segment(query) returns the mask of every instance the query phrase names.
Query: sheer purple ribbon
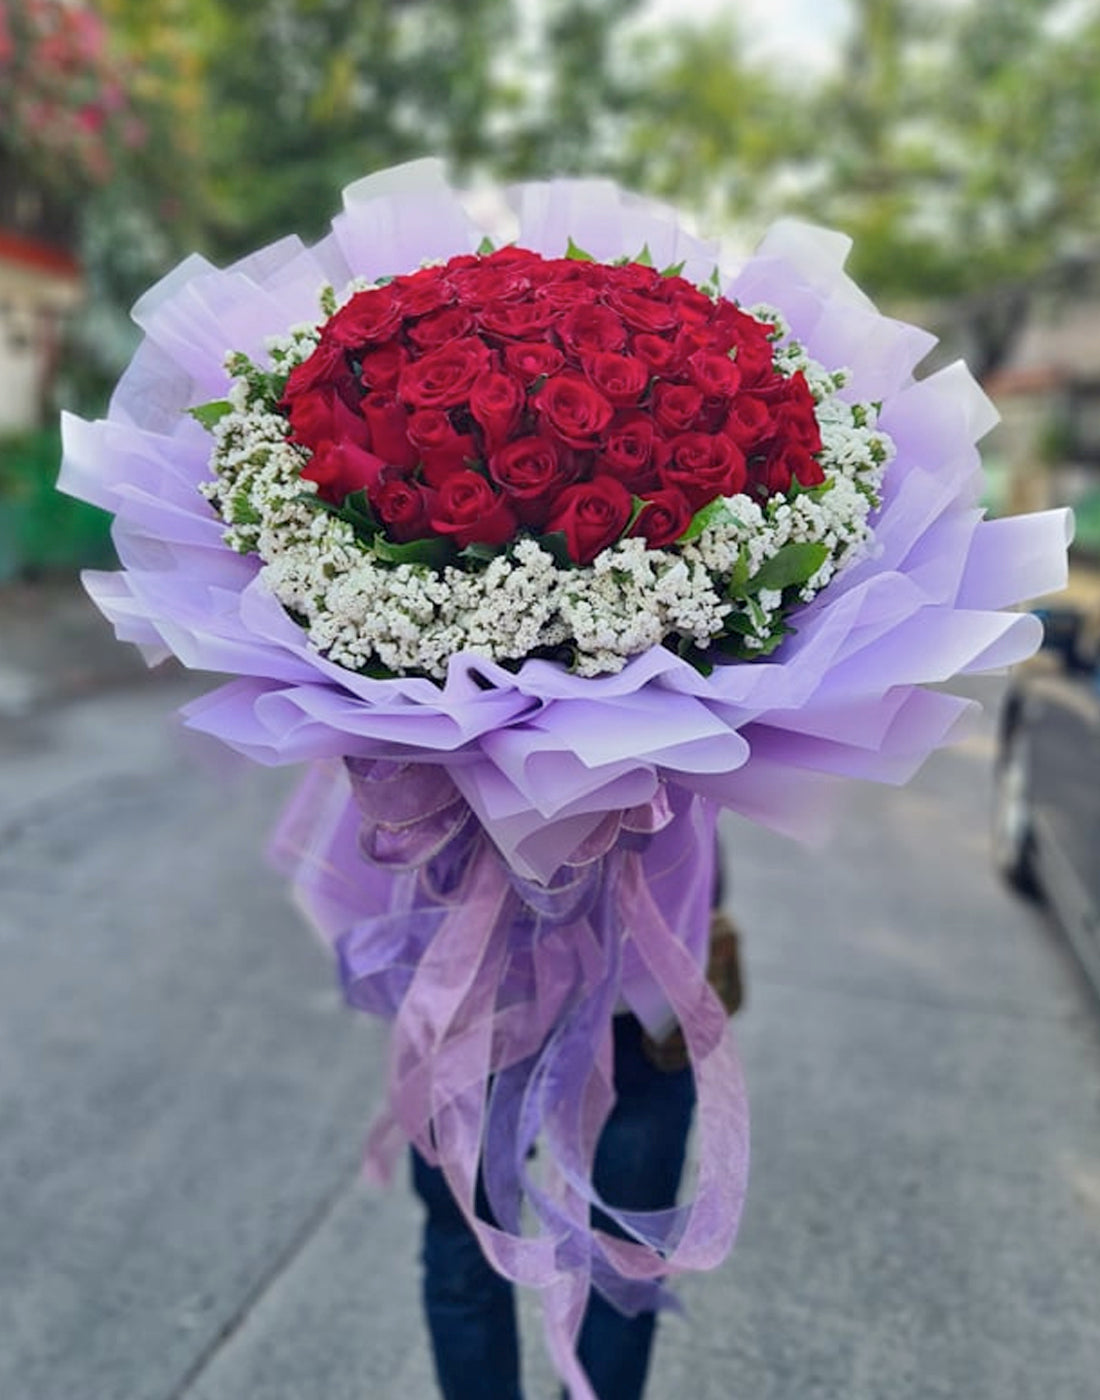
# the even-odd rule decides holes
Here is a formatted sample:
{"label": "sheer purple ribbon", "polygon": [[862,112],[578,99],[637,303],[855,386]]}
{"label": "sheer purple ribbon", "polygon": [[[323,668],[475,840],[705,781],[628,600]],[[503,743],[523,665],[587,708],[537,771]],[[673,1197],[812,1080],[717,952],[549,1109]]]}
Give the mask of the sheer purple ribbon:
{"label": "sheer purple ribbon", "polygon": [[[575,1354],[575,1342],[590,1287],[629,1313],[672,1304],[661,1280],[679,1272],[717,1266],[732,1244],[747,1182],[747,1098],[724,1011],[703,976],[714,857],[712,804],[663,783],[650,803],[608,815],[544,886],[510,870],[441,766],[349,759],[358,853],[392,877],[385,908],[353,922],[334,939],[348,1002],[393,1019],[387,1106],[368,1137],[368,1171],[386,1179],[406,1139],[441,1169],[489,1261],[504,1277],[541,1290],[552,1358],[575,1397],[593,1398]],[[611,1024],[614,1014],[628,1006],[652,1027],[677,1021],[684,1030],[698,1093],[699,1151],[694,1198],[684,1205],[656,1212],[626,1211],[598,1196],[591,1181],[596,1142],[614,1102]],[[620,1239],[590,1225],[590,1211],[598,1206],[629,1238]],[[474,1202],[480,1173],[495,1223],[478,1218]],[[525,1231],[521,1213],[526,1201],[535,1230]]]}

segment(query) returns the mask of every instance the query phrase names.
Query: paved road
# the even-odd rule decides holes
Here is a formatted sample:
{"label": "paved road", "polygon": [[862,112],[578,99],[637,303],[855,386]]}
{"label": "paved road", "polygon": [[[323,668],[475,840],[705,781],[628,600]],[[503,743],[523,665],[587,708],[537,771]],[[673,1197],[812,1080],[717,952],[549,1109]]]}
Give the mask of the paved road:
{"label": "paved road", "polygon": [[[0,742],[0,1398],[15,1400],[427,1400],[433,1390],[416,1308],[415,1207],[403,1183],[379,1195],[357,1179],[361,1135],[379,1091],[383,1046],[376,1026],[341,1009],[326,960],[264,870],[258,849],[288,775],[249,769],[233,773],[181,740],[164,718],[196,685],[176,680],[8,716]],[[987,875],[988,724],[962,751],[936,757],[909,791],[854,791],[829,851],[815,854],[736,822],[725,828],[735,910],[746,930],[751,999],[739,1027],[754,1109],[754,1172],[740,1244],[723,1270],[682,1286],[688,1317],[665,1323],[650,1395],[705,1400],[1094,1400],[1100,1361],[1100,1014],[1062,941],[1041,913],[1015,903]],[[529,1400],[548,1400],[555,1388],[528,1308]]]}

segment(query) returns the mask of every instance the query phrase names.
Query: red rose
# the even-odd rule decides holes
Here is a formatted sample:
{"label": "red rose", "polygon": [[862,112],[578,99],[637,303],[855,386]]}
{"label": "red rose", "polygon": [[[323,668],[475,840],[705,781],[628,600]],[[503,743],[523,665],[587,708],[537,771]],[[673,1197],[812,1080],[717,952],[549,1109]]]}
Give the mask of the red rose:
{"label": "red rose", "polygon": [[678,318],[676,313],[665,301],[647,293],[613,286],[608,293],[608,303],[631,328],[646,333],[654,333],[671,329],[677,324]]}
{"label": "red rose", "polygon": [[507,499],[502,495],[498,495],[484,478],[472,470],[461,470],[453,473],[442,482],[430,518],[431,527],[438,533],[452,536],[460,549],[474,543],[497,545],[506,543],[515,534],[517,519]]}
{"label": "red rose", "polygon": [[375,392],[364,397],[361,402],[361,408],[370,433],[370,449],[387,463],[408,468],[415,466],[418,460],[417,448],[408,440],[407,432],[409,415],[403,404],[391,393]]}
{"label": "red rose", "polygon": [[670,304],[679,325],[693,327],[703,327],[709,324],[714,316],[715,302],[704,293],[684,279],[676,279],[676,283],[671,289]]}
{"label": "red rose", "polygon": [[655,268],[636,262],[631,262],[616,268],[614,274],[614,282],[617,287],[638,292],[648,292],[658,297],[664,296],[668,279],[663,278]]}
{"label": "red rose", "polygon": [[425,316],[407,326],[408,339],[421,351],[436,349],[452,340],[470,335],[473,328],[473,318],[469,310],[461,306],[449,306]]}
{"label": "red rose", "polygon": [[541,418],[550,430],[566,445],[582,449],[593,446],[595,441],[613,419],[614,411],[611,402],[580,374],[565,372],[549,378],[535,396],[535,406]]}
{"label": "red rose", "polygon": [[364,447],[369,445],[368,427],[361,414],[352,409],[334,388],[325,386],[297,395],[289,404],[288,416],[294,441],[315,450],[324,442],[350,441]]}
{"label": "red rose", "polygon": [[362,354],[360,358],[360,383],[368,389],[390,392],[395,391],[403,368],[408,360],[408,353],[396,340]]}
{"label": "red rose", "polygon": [[319,497],[339,506],[350,493],[369,488],[378,480],[386,465],[379,457],[351,442],[323,443],[301,470],[300,476],[305,480],[317,483]]}
{"label": "red rose", "polygon": [[692,428],[704,407],[703,395],[694,385],[680,385],[661,380],[653,388],[653,416],[659,428],[667,434],[682,433]]}
{"label": "red rose", "polygon": [[769,453],[764,463],[754,471],[755,480],[766,495],[786,494],[795,479],[805,488],[821,485],[825,479],[825,474],[819,462],[797,443],[776,443]]}
{"label": "red rose", "polygon": [[691,379],[706,400],[732,397],[738,390],[741,380],[741,370],[729,356],[703,350],[699,350],[688,359],[687,368]]}
{"label": "red rose", "polygon": [[532,301],[496,301],[486,306],[477,313],[477,323],[482,330],[498,338],[508,340],[538,340],[544,338],[559,313],[552,307],[543,303]]}
{"label": "red rose", "polygon": [[428,536],[431,532],[429,516],[433,495],[423,487],[398,475],[380,478],[369,492],[370,504],[394,541],[403,543]]}
{"label": "red rose", "polygon": [[489,371],[478,378],[470,391],[469,402],[470,413],[482,429],[488,449],[492,450],[503,442],[518,424],[526,404],[526,397],[523,385],[511,375]]}
{"label": "red rose", "polygon": [[626,345],[627,334],[620,317],[607,307],[593,303],[583,303],[573,306],[558,322],[557,329],[560,339],[567,350],[577,355],[621,350]]}
{"label": "red rose", "polygon": [[478,449],[472,435],[458,432],[453,426],[447,413],[438,409],[424,409],[410,415],[407,426],[408,438],[419,454],[423,477],[429,486],[439,487],[445,478],[453,472],[464,469],[469,461],[478,457]]}
{"label": "red rose", "polygon": [[643,361],[654,375],[668,376],[678,372],[684,358],[680,349],[675,343],[657,335],[643,333],[634,337],[631,348],[634,355]]}
{"label": "red rose", "polygon": [[616,541],[626,527],[632,513],[633,505],[630,493],[619,481],[609,475],[597,475],[591,480],[566,487],[557,498],[546,525],[548,533],[561,532],[565,535],[567,553],[577,565],[587,565],[604,549]]}
{"label": "red rose", "polygon": [[539,436],[524,436],[507,443],[491,456],[488,463],[490,475],[506,495],[519,520],[524,524],[539,528],[545,524],[553,499],[564,484],[572,479],[572,470],[563,463],[563,450],[550,439]]}
{"label": "red rose", "polygon": [[402,316],[406,318],[424,316],[452,303],[454,299],[454,290],[447,276],[448,269],[440,267],[419,269],[416,273],[396,278],[389,286]]}
{"label": "red rose", "polygon": [[646,504],[630,531],[631,535],[644,537],[650,549],[659,549],[671,544],[683,534],[692,520],[693,512],[687,497],[675,487],[667,487],[645,495]]}
{"label": "red rose", "polygon": [[[598,300],[599,288],[594,284],[588,284],[573,279],[565,280],[559,277],[539,286],[535,294],[539,302],[553,308],[561,314],[582,303],[592,303]],[[570,268],[575,268],[577,264],[570,262]]]}
{"label": "red rose", "polygon": [[648,386],[650,374],[644,362],[631,356],[609,352],[596,352],[584,358],[584,369],[589,379],[614,406],[621,407],[633,407],[637,404]]}
{"label": "red rose", "polygon": [[736,352],[736,362],[741,371],[743,385],[753,386],[774,373],[772,347],[767,337],[767,330],[749,317],[744,317],[753,329],[744,329],[735,342]]}
{"label": "red rose", "polygon": [[748,394],[738,394],[734,399],[722,429],[746,455],[751,448],[772,435],[772,415],[768,404],[761,398]]}
{"label": "red rose", "polygon": [[342,347],[354,348],[367,344],[375,344],[389,340],[399,328],[401,312],[391,284],[386,286],[357,293],[331,317],[324,329],[324,338]]}
{"label": "red rose", "polygon": [[466,304],[476,306],[498,301],[515,301],[527,295],[532,288],[528,269],[531,264],[529,259],[500,258],[499,252],[479,259],[476,264],[453,274],[453,282],[460,300]]}
{"label": "red rose", "polygon": [[747,475],[744,456],[729,437],[689,431],[669,442],[669,456],[661,470],[663,484],[681,489],[695,512],[716,496],[731,496],[739,493],[746,483]]}
{"label": "red rose", "polygon": [[292,369],[288,377],[282,402],[284,406],[301,394],[320,387],[330,387],[350,395],[354,401],[355,380],[348,363],[345,349],[333,341],[324,338],[306,360]]}
{"label": "red rose", "polygon": [[789,438],[812,454],[820,451],[822,447],[820,428],[816,417],[814,400],[803,374],[800,370],[786,382],[786,389],[780,402],[774,409],[774,429],[776,436]]}
{"label": "red rose", "polygon": [[656,469],[663,455],[661,442],[651,418],[644,413],[621,414],[606,432],[596,459],[595,472],[611,474],[638,495],[657,485]]}
{"label": "red rose", "polygon": [[401,398],[416,408],[449,408],[464,403],[476,379],[489,367],[489,349],[481,340],[475,337],[465,337],[453,341],[406,365],[401,374],[398,389]]}
{"label": "red rose", "polygon": [[549,376],[561,369],[565,362],[563,352],[555,346],[545,342],[532,341],[509,344],[504,349],[504,362],[508,371],[514,374],[525,384],[529,384],[541,376]]}

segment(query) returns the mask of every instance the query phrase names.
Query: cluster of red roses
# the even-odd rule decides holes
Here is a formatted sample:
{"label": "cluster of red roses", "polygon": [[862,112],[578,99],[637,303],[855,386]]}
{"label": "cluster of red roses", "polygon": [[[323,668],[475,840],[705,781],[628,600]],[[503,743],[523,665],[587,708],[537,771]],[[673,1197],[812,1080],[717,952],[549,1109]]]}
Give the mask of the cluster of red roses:
{"label": "cluster of red roses", "polygon": [[[473,544],[500,546],[524,528],[538,535],[562,532],[572,561],[585,565],[628,529],[658,549],[681,537],[696,512],[715,498],[747,491],[762,496],[824,481],[813,399],[801,373],[785,378],[774,370],[769,327],[722,298],[714,300],[685,280],[639,264],[609,265],[573,258],[552,260],[509,246],[487,255],[463,255],[357,294],[324,324],[316,351],[290,374],[282,402],[294,440],[312,453],[301,475],[317,484],[320,497],[339,506],[350,493],[364,489],[373,512],[393,541],[449,536],[460,549]],[[634,497],[646,503],[635,520]]]}

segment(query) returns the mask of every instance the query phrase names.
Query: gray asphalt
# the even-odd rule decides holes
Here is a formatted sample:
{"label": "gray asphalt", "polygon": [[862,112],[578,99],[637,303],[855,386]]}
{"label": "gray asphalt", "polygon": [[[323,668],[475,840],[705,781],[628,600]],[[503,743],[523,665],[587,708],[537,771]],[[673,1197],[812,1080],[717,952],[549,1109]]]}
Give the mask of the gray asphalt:
{"label": "gray asphalt", "polygon": [[[61,647],[46,608],[37,645],[0,641],[0,870],[0,1400],[429,1400],[434,1390],[417,1308],[416,1207],[403,1180],[380,1193],[358,1177],[362,1137],[380,1092],[385,1050],[381,1028],[341,1007],[329,962],[262,863],[262,840],[293,775],[236,766],[182,738],[170,715],[203,682],[174,673],[150,685],[126,668],[98,687],[91,660],[63,683],[81,608],[73,601]],[[1014,901],[990,876],[986,832],[991,744],[988,718],[963,748],[934,758],[907,791],[853,789],[826,851],[809,851],[736,821],[723,829],[734,913],[745,930],[750,1001],[737,1022],[753,1108],[753,1172],[741,1237],[726,1266],[680,1286],[687,1314],[663,1323],[649,1396],[716,1400],[1095,1400],[1100,1368],[1100,1012],[1063,939],[1041,910]],[[529,1400],[548,1400],[555,1392],[530,1303],[524,1305]]]}

